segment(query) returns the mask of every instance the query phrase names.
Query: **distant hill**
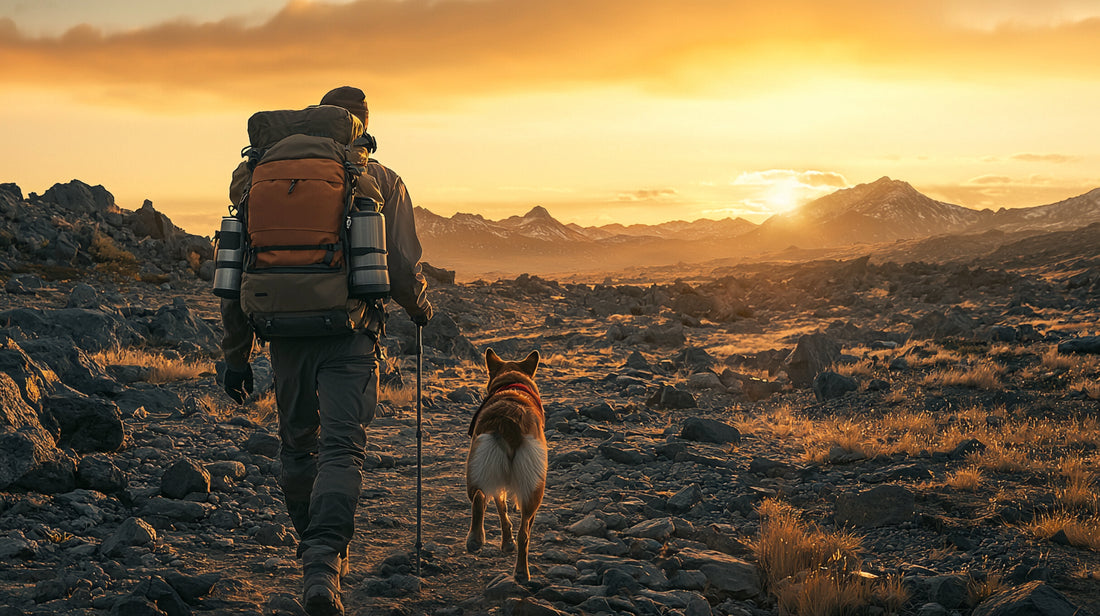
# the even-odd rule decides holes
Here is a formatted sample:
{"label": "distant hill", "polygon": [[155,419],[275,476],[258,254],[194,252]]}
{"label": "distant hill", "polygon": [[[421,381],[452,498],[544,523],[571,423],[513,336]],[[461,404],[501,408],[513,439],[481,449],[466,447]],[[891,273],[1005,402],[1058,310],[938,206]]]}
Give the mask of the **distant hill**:
{"label": "distant hill", "polygon": [[1100,221],[1100,187],[1087,193],[1049,205],[1009,209],[1003,208],[981,220],[975,227],[986,229],[996,229],[1008,232],[1028,230],[1043,231],[1058,231],[1074,229]]}
{"label": "distant hill", "polygon": [[874,182],[840,190],[811,202],[790,213],[773,216],[743,239],[745,243],[762,250],[791,245],[806,248],[878,243],[961,232],[987,218],[991,214],[935,200],[921,193],[905,182],[884,177]]}
{"label": "distant hill", "polygon": [[540,205],[525,214],[494,222],[479,215],[459,213],[447,218],[416,207],[416,220],[427,260],[463,271],[483,273],[543,273],[621,269],[734,258],[741,259],[794,254],[803,251],[863,246],[879,254],[909,250],[932,257],[971,253],[971,247],[958,244],[976,241],[989,250],[1032,233],[1072,230],[1100,220],[1100,189],[1050,205],[1000,210],[976,210],[932,199],[905,182],[884,177],[873,182],[839,190],[802,206],[796,211],[773,216],[759,226],[743,219],[673,221],[655,225],[615,224],[592,227],[561,223]]}

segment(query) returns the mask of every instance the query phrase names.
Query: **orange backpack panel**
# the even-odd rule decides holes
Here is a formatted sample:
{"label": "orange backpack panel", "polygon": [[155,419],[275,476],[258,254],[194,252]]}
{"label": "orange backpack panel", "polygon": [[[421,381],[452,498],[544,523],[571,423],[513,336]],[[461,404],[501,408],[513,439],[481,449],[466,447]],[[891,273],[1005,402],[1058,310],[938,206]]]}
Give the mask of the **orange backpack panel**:
{"label": "orange backpack panel", "polygon": [[253,208],[249,210],[248,229],[256,255],[255,268],[323,264],[336,267],[342,266],[343,254],[339,233],[342,227],[346,210],[345,170],[343,165],[331,159],[294,159],[267,162],[257,166],[253,173],[249,200],[264,203],[264,208]]}

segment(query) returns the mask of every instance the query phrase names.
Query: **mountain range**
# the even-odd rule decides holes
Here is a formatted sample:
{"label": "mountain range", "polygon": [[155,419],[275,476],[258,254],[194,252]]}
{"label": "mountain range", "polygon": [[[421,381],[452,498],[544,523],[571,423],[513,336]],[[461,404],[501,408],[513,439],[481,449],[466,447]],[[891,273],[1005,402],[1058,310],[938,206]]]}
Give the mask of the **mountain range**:
{"label": "mountain range", "polygon": [[418,207],[414,212],[427,261],[470,273],[539,273],[617,269],[729,258],[747,258],[790,249],[817,250],[995,231],[1009,233],[1066,231],[1100,221],[1100,188],[1054,204],[999,210],[977,210],[932,199],[905,182],[884,177],[873,182],[842,189],[808,203],[791,212],[775,215],[758,225],[741,218],[716,220],[674,221],[654,225],[616,224],[592,227],[561,223],[540,205],[523,215],[494,221],[475,214],[458,213],[448,219]]}

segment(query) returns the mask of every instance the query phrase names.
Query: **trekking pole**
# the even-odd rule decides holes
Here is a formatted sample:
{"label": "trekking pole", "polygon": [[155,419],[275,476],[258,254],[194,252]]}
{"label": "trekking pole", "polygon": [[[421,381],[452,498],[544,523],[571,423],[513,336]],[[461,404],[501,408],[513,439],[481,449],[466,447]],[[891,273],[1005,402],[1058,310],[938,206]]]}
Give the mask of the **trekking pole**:
{"label": "trekking pole", "polygon": [[421,540],[422,522],[422,430],[421,426],[422,398],[422,358],[423,354],[422,333],[423,327],[418,325],[416,332],[416,346],[417,362],[416,379],[417,389],[416,393],[417,399],[417,428],[416,432],[417,446],[417,465],[416,506],[417,510],[415,551],[416,555],[416,574],[419,578],[421,574],[421,552],[422,544]]}

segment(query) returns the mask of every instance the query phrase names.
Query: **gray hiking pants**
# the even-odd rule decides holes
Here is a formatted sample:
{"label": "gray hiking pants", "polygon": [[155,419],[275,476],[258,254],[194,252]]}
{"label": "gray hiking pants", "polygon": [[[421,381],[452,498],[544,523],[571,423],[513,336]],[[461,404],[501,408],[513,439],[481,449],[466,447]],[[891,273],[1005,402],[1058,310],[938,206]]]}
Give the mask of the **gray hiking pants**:
{"label": "gray hiking pants", "polygon": [[360,492],[366,437],[364,427],[374,416],[378,393],[378,370],[374,341],[364,334],[314,338],[289,338],[273,340],[269,347],[275,378],[275,391],[278,410],[282,471],[279,479],[290,517],[300,538],[298,554],[309,568],[310,561],[329,560],[336,554],[345,554],[354,531],[354,518]]}

